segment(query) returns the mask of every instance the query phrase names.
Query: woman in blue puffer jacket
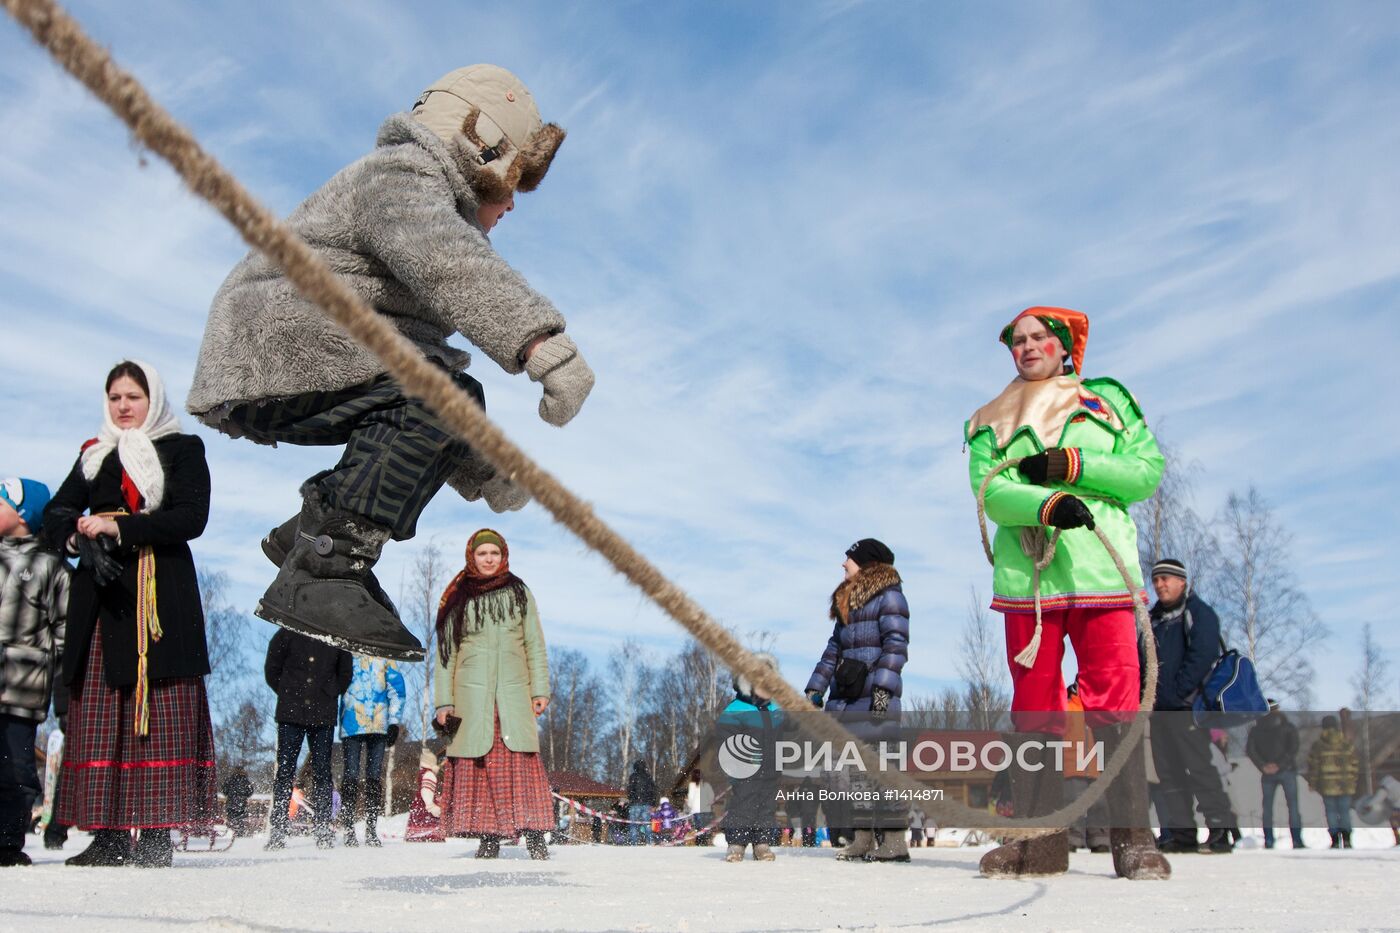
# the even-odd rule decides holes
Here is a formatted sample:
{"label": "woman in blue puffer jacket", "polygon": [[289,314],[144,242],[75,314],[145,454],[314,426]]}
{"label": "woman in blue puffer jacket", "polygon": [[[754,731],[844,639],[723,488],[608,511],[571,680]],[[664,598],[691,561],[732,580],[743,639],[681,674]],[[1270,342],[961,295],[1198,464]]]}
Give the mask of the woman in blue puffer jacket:
{"label": "woman in blue puffer jacket", "polygon": [[[868,741],[876,741],[898,721],[902,688],[901,672],[908,658],[909,611],[891,549],[874,538],[860,539],[845,552],[845,578],[832,594],[830,615],[835,627],[805,689],[814,706],[824,706],[828,712],[859,717],[857,735]],[[856,813],[856,822],[865,822],[870,828],[855,828],[854,840],[837,855],[841,860],[909,861],[904,835],[908,808],[901,803],[899,811]],[[890,827],[876,845],[876,830],[886,825]],[[871,719],[880,721],[876,726],[864,725]]]}

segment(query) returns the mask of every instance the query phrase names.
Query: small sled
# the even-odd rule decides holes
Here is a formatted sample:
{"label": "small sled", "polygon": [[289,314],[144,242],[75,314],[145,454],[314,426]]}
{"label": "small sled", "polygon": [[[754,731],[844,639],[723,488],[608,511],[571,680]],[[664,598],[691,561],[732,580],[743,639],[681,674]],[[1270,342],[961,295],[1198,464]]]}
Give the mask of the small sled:
{"label": "small sled", "polygon": [[172,830],[172,837],[176,851],[200,854],[226,851],[231,848],[236,837],[232,830],[222,823]]}

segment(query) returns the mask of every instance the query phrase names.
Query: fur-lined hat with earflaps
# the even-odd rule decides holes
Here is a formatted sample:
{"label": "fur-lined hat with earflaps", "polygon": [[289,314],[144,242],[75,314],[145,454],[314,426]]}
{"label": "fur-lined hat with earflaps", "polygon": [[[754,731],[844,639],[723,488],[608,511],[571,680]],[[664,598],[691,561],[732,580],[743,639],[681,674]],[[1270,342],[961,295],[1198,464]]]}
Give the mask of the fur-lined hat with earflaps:
{"label": "fur-lined hat with earflaps", "polygon": [[[736,672],[733,677],[733,685],[736,692],[744,696],[753,696],[754,684],[746,677]],[[754,660],[767,665],[775,672],[780,673],[780,666],[776,657],[769,652],[755,652],[753,656]]]}
{"label": "fur-lined hat with earflaps", "polygon": [[411,115],[449,145],[461,147],[475,169],[469,182],[482,203],[501,203],[518,192],[533,191],[542,181],[566,133],[557,124],[543,124],[531,92],[515,75],[500,66],[480,64],[454,70],[429,86],[413,106]]}

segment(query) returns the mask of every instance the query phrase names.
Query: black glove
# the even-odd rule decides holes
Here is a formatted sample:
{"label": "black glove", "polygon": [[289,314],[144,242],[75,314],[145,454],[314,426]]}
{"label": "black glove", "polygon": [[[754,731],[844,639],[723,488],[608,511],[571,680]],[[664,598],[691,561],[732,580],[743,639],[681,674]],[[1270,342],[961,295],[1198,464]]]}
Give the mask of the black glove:
{"label": "black glove", "polygon": [[392,747],[396,744],[400,734],[400,724],[390,724],[387,729],[386,740],[388,746]]}
{"label": "black glove", "polygon": [[121,563],[112,554],[116,547],[116,540],[106,535],[99,535],[95,538],[89,538],[79,533],[76,540],[80,569],[85,568],[91,571],[97,584],[104,587],[119,578],[123,568]]}
{"label": "black glove", "polygon": [[811,691],[806,694],[808,698],[814,707],[818,708],[822,708],[824,704],[822,694],[816,691]]}
{"label": "black glove", "polygon": [[892,695],[890,691],[884,688],[878,687],[874,687],[872,691],[871,702],[871,707],[872,713],[878,716],[882,716],[888,713],[890,701]]}
{"label": "black glove", "polygon": [[1071,454],[1064,449],[1053,446],[1040,453],[1023,458],[1017,465],[1017,470],[1031,483],[1044,486],[1048,483],[1061,483],[1074,481],[1070,478],[1071,468]]}
{"label": "black glove", "polygon": [[1056,493],[1047,499],[1041,510],[1043,524],[1062,529],[1086,527],[1092,530],[1095,526],[1094,516],[1085,503],[1077,497],[1061,493]]}

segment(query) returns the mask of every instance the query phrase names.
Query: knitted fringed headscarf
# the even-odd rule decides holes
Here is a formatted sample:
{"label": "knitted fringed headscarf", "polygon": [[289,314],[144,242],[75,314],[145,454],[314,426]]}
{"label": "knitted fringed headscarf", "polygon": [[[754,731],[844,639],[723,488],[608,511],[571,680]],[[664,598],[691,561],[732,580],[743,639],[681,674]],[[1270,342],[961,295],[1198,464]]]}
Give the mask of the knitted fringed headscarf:
{"label": "knitted fringed headscarf", "polygon": [[[468,633],[468,615],[472,632],[478,631],[487,619],[498,624],[506,622],[515,614],[523,615],[527,611],[528,595],[524,582],[509,570],[509,550],[504,538],[497,531],[483,528],[469,538],[466,549],[466,565],[449,584],[440,600],[436,628],[440,656],[444,664],[448,662],[452,650]],[[490,576],[484,576],[476,566],[475,552],[482,544],[496,544],[502,551],[502,562],[497,572]],[[467,611],[468,602],[476,602],[472,613]]]}

